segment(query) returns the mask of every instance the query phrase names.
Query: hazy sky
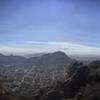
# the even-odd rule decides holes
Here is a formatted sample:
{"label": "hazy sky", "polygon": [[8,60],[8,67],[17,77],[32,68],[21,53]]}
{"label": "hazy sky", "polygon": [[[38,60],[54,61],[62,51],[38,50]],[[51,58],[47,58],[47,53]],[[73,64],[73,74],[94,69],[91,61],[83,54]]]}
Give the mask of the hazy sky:
{"label": "hazy sky", "polygon": [[[63,48],[67,48],[68,53],[69,46],[71,49],[72,44],[76,47],[73,51],[77,53],[79,53],[80,49],[76,46],[74,45],[78,45],[81,49],[80,45],[84,47],[85,52],[83,51],[85,53],[92,53],[96,54],[96,52],[100,52],[97,50],[100,50],[100,0],[0,0],[0,52],[5,51],[18,52],[22,53],[23,49],[27,51],[25,52],[30,52],[30,49],[32,49],[31,52],[42,51],[42,50],[47,51],[45,50],[51,51],[55,49],[58,50],[59,46],[63,46]],[[78,48],[77,52],[74,50]],[[36,51],[32,50],[36,48]],[[89,49],[86,48],[89,47]],[[71,46],[68,45],[70,44]]]}

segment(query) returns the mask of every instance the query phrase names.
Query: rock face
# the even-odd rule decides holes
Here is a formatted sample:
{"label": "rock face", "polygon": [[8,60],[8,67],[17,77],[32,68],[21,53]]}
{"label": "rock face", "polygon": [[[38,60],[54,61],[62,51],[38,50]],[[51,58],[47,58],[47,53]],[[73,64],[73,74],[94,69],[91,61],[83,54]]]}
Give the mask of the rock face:
{"label": "rock face", "polygon": [[100,100],[100,61],[95,61],[91,62],[88,66],[88,67],[90,71],[88,78],[88,81],[86,86],[82,88],[81,87],[80,93],[81,91],[82,96],[80,100]]}
{"label": "rock face", "polygon": [[91,69],[96,69],[100,68],[100,61],[96,60],[98,61],[94,61],[89,64],[89,67],[93,68]]}
{"label": "rock face", "polygon": [[39,100],[61,100],[64,96],[62,91],[52,90],[50,91]]}
{"label": "rock face", "polygon": [[82,86],[86,85],[88,77],[89,71],[88,67],[87,66],[83,66],[77,69],[77,70],[72,76],[69,80],[68,82],[65,82],[63,90],[64,92],[65,97],[68,98],[72,97],[77,93],[81,86]]}
{"label": "rock face", "polygon": [[57,90],[55,87],[55,90],[51,91],[50,91],[41,98],[40,100],[61,100],[65,98],[73,98],[71,97],[75,96],[76,92],[77,93],[81,86],[83,86],[87,83],[88,73],[89,75],[89,70],[87,66],[81,66],[81,67],[77,69],[75,73],[68,79],[70,80],[68,80],[63,84],[62,85],[61,89]]}
{"label": "rock face", "polygon": [[100,82],[100,61],[94,61],[89,64],[90,73],[88,81],[88,83],[92,84],[95,83],[93,84],[98,83]]}

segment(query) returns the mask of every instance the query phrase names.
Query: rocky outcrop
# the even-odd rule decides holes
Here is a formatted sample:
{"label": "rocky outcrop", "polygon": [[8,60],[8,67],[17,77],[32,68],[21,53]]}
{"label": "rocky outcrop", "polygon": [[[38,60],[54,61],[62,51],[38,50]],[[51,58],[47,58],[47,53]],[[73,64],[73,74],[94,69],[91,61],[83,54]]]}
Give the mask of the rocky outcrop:
{"label": "rocky outcrop", "polygon": [[76,71],[68,81],[64,83],[63,92],[64,90],[64,95],[67,99],[68,98],[72,97],[77,93],[81,86],[85,86],[87,82],[89,71],[88,67],[87,66],[83,66],[79,68],[76,70]]}
{"label": "rocky outcrop", "polygon": [[40,100],[61,100],[65,98],[73,98],[71,97],[75,96],[76,92],[77,93],[81,86],[82,86],[86,85],[88,77],[89,71],[88,67],[86,66],[83,66],[79,67],[76,71],[67,81],[63,83],[61,88],[60,88],[58,91],[56,87],[55,90],[51,91],[50,91],[43,96]]}
{"label": "rocky outcrop", "polygon": [[63,91],[57,90],[52,90],[50,91],[43,96],[40,100],[61,100],[64,96],[64,95]]}

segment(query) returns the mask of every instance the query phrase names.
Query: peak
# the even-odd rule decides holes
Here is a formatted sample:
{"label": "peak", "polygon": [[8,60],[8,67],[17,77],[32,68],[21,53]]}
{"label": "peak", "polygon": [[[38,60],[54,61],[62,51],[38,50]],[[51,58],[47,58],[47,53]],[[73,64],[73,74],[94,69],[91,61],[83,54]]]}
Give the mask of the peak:
{"label": "peak", "polygon": [[0,53],[0,56],[4,56],[4,55]]}
{"label": "peak", "polygon": [[15,56],[12,54],[8,55],[11,56]]}
{"label": "peak", "polygon": [[61,51],[58,51],[51,54],[56,54],[67,55],[65,53]]}
{"label": "peak", "polygon": [[42,56],[40,57],[44,57],[55,58],[59,58],[64,59],[65,58],[69,58],[65,53],[61,51],[58,51],[56,52],[45,54]]}
{"label": "peak", "polygon": [[67,63],[73,60],[64,53],[65,52],[57,51],[57,52],[45,54],[39,57],[33,57],[28,59],[27,61],[30,62],[37,64],[42,64],[40,65],[44,64],[42,65],[47,64],[58,64]]}

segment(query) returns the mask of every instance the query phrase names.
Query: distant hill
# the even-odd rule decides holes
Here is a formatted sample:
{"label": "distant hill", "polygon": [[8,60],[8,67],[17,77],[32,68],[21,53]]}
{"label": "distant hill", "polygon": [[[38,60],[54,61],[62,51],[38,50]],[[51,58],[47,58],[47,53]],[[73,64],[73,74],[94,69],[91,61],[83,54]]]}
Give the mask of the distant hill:
{"label": "distant hill", "polygon": [[100,60],[100,55],[71,55],[70,57],[80,61],[90,61],[88,62],[96,60]]}
{"label": "distant hill", "polygon": [[24,63],[26,63],[38,65],[46,65],[57,64],[61,64],[68,63],[72,61],[73,60],[64,53],[64,52],[59,51],[57,52],[45,54],[41,56],[37,57],[32,57],[28,59],[26,59]]}
{"label": "distant hill", "polygon": [[43,52],[42,53],[38,53],[30,54],[25,55],[26,58],[37,57],[39,57],[45,54],[48,54]]}
{"label": "distant hill", "polygon": [[91,62],[96,60],[100,60],[100,55],[71,55],[70,57],[77,60],[77,61],[81,61],[82,62],[86,65],[90,64]]}
{"label": "distant hill", "polygon": [[7,56],[2,54],[0,54],[0,64],[16,64],[21,62],[25,60],[26,58],[21,56],[17,56],[11,55]]}
{"label": "distant hill", "polygon": [[26,58],[22,56],[18,56],[12,55],[7,56],[2,54],[0,54],[0,64],[17,64],[22,63],[20,64],[24,66],[25,64],[34,65],[40,65],[38,66],[43,65],[43,66],[48,65],[54,65],[58,64],[56,65],[61,64],[66,64],[71,62],[73,60],[71,58],[67,56],[64,52],[58,51],[57,52],[51,53],[44,54],[46,53],[33,54],[33,56],[31,55],[33,57]]}

